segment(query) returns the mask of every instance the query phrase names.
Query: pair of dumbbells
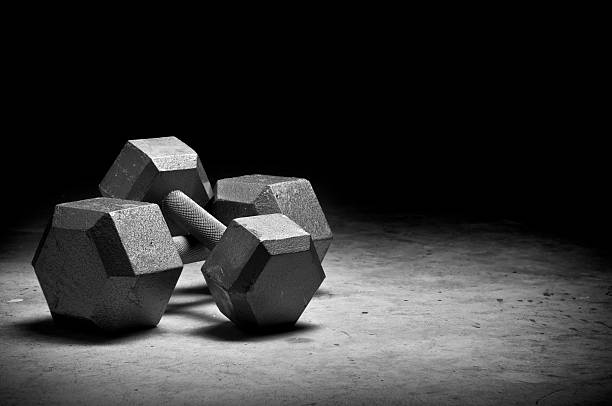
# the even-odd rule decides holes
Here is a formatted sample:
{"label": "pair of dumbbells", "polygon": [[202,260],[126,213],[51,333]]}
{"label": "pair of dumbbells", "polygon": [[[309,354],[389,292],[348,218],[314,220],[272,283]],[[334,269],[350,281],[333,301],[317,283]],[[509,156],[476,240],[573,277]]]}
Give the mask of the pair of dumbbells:
{"label": "pair of dumbbells", "polygon": [[[228,228],[201,208],[212,196],[211,187],[197,154],[177,138],[168,138],[128,141],[99,187],[103,195],[123,198],[98,198],[58,205],[33,260],[33,265],[54,318],[84,319],[106,330],[157,324],[165,309],[185,261],[202,259],[206,248],[212,250],[202,270],[212,295],[222,313],[238,325],[252,327],[295,323],[325,277],[320,264],[331,240],[331,233],[309,183],[299,179],[252,176],[219,181],[215,209],[228,223]],[[282,214],[256,215],[266,211],[287,213],[289,217]],[[300,213],[299,207],[309,209],[311,216]],[[232,201],[227,190],[240,195]],[[239,214],[256,216],[231,219]],[[312,236],[296,222],[313,231]],[[232,181],[240,185],[228,189]]]}

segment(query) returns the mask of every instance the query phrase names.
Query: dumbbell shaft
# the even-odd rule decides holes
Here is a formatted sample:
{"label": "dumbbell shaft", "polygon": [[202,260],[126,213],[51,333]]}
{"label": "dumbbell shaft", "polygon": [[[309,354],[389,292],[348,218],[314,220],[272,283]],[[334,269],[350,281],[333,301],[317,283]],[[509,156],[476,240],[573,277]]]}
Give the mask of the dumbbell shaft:
{"label": "dumbbell shaft", "polygon": [[162,211],[172,218],[182,228],[198,240],[207,248],[212,250],[220,240],[227,227],[220,222],[185,194],[180,191],[176,190],[169,193],[163,200],[161,205]]}
{"label": "dumbbell shaft", "polygon": [[183,263],[185,264],[202,261],[206,259],[208,255],[209,251],[205,246],[192,236],[176,236],[172,238],[175,246],[180,257]]}

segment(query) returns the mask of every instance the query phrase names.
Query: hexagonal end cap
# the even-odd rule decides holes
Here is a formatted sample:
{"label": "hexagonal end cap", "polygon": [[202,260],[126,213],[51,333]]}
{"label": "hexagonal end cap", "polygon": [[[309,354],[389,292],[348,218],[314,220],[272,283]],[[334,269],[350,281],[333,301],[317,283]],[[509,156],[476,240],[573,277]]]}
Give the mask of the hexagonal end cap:
{"label": "hexagonal end cap", "polygon": [[229,224],[232,219],[239,217],[275,213],[281,213],[286,215],[311,234],[320,260],[323,260],[330,245],[333,237],[332,232],[310,182],[302,178],[286,177],[256,174],[219,180],[216,185],[212,211],[217,218],[225,224]]}
{"label": "hexagonal end cap", "polygon": [[[158,203],[170,192],[174,190],[181,190],[199,204],[203,206],[212,198],[213,194],[209,179],[196,152],[176,137],[131,140],[127,142],[100,184],[99,189],[102,196]],[[173,235],[180,234],[180,230],[172,222],[168,221]]]}
{"label": "hexagonal end cap", "polygon": [[53,317],[86,320],[103,329],[119,329],[137,326],[155,326],[159,321],[182,269],[182,264],[160,210],[156,204],[105,198],[97,198],[57,205],[52,219],[43,236],[32,263]]}
{"label": "hexagonal end cap", "polygon": [[202,271],[219,309],[231,320],[238,325],[248,327],[259,327],[292,324],[297,321],[325,277],[312,240],[310,235],[289,218],[281,214],[274,214],[234,219],[204,265]]}

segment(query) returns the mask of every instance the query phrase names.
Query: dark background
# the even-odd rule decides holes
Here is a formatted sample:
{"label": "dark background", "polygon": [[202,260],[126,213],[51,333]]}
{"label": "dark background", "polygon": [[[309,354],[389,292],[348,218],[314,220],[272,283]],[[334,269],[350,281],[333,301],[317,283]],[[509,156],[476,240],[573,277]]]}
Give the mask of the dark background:
{"label": "dark background", "polygon": [[177,136],[198,151],[211,180],[249,173],[266,173],[310,178],[324,206],[380,212],[449,213],[477,217],[509,219],[591,243],[607,245],[611,216],[609,212],[609,148],[603,139],[600,71],[604,60],[596,46],[582,41],[569,32],[517,29],[493,31],[494,22],[487,28],[455,27],[442,31],[433,28],[416,30],[393,26],[356,32],[343,30],[316,37],[304,33],[285,38],[284,32],[265,30],[220,42],[219,37],[186,42],[136,33],[127,37],[109,37],[107,31],[80,36],[78,31],[57,26],[51,31],[22,36],[14,45],[7,101],[2,167],[4,188],[10,207],[9,226],[18,224],[61,201],[91,195],[127,139],[167,136]]}

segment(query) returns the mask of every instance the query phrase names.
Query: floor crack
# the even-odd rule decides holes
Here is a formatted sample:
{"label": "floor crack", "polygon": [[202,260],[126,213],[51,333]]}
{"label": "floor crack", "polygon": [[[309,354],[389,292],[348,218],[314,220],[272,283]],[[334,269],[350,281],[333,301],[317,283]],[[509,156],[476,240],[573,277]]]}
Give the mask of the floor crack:
{"label": "floor crack", "polygon": [[558,389],[551,392],[537,399],[535,403],[536,405],[540,404],[538,403],[543,400],[549,396],[555,393],[565,390],[565,388],[561,388],[563,389]]}

